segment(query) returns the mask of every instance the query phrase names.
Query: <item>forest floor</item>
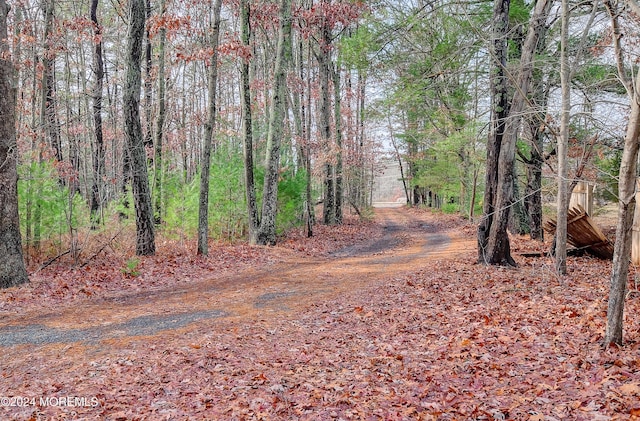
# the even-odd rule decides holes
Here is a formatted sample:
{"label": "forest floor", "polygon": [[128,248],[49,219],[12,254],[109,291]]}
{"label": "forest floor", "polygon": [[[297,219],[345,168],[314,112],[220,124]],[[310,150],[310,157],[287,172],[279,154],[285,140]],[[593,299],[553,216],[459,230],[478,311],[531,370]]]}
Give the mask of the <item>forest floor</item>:
{"label": "forest floor", "polygon": [[372,222],[349,220],[341,227],[317,226],[314,239],[293,231],[275,247],[252,247],[242,244],[213,246],[209,257],[195,257],[187,245],[162,244],[157,256],[144,258],[134,267],[107,251],[81,267],[59,261],[31,275],[31,284],[0,291],[0,419],[192,420],[335,420],[607,420],[640,418],[640,299],[635,272],[630,277],[624,347],[602,349],[610,263],[589,257],[569,258],[569,275],[556,277],[550,258],[523,258],[519,252],[544,251],[549,246],[514,237],[512,247],[517,270],[476,265],[475,227],[460,218],[413,209],[378,209]]}

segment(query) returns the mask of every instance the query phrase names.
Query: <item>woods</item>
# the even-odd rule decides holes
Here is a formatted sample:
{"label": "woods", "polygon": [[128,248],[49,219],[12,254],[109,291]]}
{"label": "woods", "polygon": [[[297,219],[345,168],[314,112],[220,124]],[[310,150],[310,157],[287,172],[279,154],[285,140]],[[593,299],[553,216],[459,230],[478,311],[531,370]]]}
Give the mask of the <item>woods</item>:
{"label": "woods", "polygon": [[581,2],[570,0],[397,1],[329,0],[128,0],[124,1],[0,0],[0,318],[0,347],[6,353],[0,397],[83,396],[95,407],[9,408],[0,398],[0,413],[7,418],[238,419],[634,419],[640,416],[640,281],[632,249],[640,256],[640,221],[635,221],[640,143],[640,7],[636,0]]}
{"label": "woods", "polygon": [[618,215],[604,345],[623,344],[622,326],[628,289],[638,152],[638,83],[634,66],[638,59],[638,6],[634,0],[597,2],[496,0],[472,3],[455,1],[371,2],[342,0],[216,1],[130,0],[123,3],[34,0],[3,5],[0,168],[2,205],[0,287],[7,288],[28,282],[28,276],[59,260],[82,268],[102,253],[114,252],[134,263],[171,243],[188,244],[196,256],[209,256],[210,243],[224,242],[276,246],[291,230],[304,229],[307,236],[314,236],[316,225],[339,226],[354,215],[365,220],[372,212],[372,198],[384,160],[391,157],[400,167],[403,192],[391,200],[446,213],[457,213],[476,224],[477,263],[518,268],[520,260],[510,250],[514,236],[524,235],[544,243],[543,222],[552,218],[558,223],[550,250],[557,276],[569,276],[571,270],[566,248],[566,222],[572,189],[581,181],[594,186],[598,208],[616,202]]}

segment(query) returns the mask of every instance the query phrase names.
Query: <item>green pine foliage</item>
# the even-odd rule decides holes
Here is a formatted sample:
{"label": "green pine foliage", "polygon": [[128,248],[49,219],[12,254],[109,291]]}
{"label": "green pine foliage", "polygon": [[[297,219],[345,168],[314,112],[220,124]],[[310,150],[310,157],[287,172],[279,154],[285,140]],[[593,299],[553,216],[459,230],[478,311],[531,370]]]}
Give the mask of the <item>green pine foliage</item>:
{"label": "green pine foliage", "polygon": [[610,200],[617,201],[618,189],[618,176],[620,168],[622,156],[622,151],[617,149],[612,149],[608,154],[604,154],[596,158],[595,164],[598,169],[598,184],[602,187],[598,193],[600,195],[606,200]]}
{"label": "green pine foliage", "polygon": [[303,222],[304,202],[306,197],[306,173],[301,169],[296,172],[288,170],[283,173],[279,182],[278,205],[278,212],[276,221],[278,235],[282,234],[287,230],[301,225]]}
{"label": "green pine foliage", "polygon": [[[247,219],[246,212],[246,200],[243,179],[243,161],[241,152],[230,147],[219,147],[212,157],[212,161],[209,196],[209,214],[210,234],[213,238],[220,239],[233,240],[245,236]],[[193,217],[197,218],[197,207]]]}
{"label": "green pine foliage", "polygon": [[[35,160],[19,167],[19,201],[22,233],[25,242],[47,242],[57,247],[64,247],[70,232],[91,227],[88,203],[77,193],[70,199],[69,188],[59,183],[59,176],[52,162],[39,163]],[[213,239],[231,241],[244,238],[247,230],[246,213],[246,203],[243,181],[243,159],[240,151],[231,147],[219,146],[212,157],[209,203],[209,217],[210,235]],[[183,172],[177,170],[167,172],[164,181],[164,205],[163,222],[159,230],[168,237],[182,240],[196,237],[198,224],[199,177],[195,177],[185,184]],[[278,234],[301,224],[305,197],[306,176],[304,172],[287,169],[280,174],[277,225]],[[122,224],[134,224],[135,216],[132,194],[130,188],[126,195],[110,203],[104,211],[106,217],[118,215]],[[256,172],[258,194],[260,198],[264,171],[261,167]]]}
{"label": "green pine foliage", "polygon": [[[20,222],[23,238],[36,241],[50,240],[59,245],[63,241],[62,237],[69,233],[71,229],[76,230],[80,227],[89,226],[89,212],[86,204],[80,195],[76,194],[70,199],[68,186],[62,185],[57,171],[52,162],[47,161],[40,163],[35,160],[28,164],[18,166],[19,179],[18,186]],[[31,233],[31,239],[27,235],[27,231]]]}
{"label": "green pine foliage", "polygon": [[186,184],[180,172],[170,172],[166,174],[163,187],[165,196],[165,207],[162,231],[171,238],[188,237],[194,237],[197,231],[198,217],[199,185],[199,177],[196,177]]}
{"label": "green pine foliage", "polygon": [[[210,179],[209,204],[209,216],[210,236],[215,239],[222,240],[234,240],[244,235],[246,222],[244,188],[242,182],[242,158],[239,152],[220,147],[212,156]],[[163,233],[172,238],[194,238],[197,232],[198,223],[199,189],[200,177],[196,176],[186,184],[180,171],[171,172],[166,175],[164,187],[165,199],[165,213],[163,217]]]}

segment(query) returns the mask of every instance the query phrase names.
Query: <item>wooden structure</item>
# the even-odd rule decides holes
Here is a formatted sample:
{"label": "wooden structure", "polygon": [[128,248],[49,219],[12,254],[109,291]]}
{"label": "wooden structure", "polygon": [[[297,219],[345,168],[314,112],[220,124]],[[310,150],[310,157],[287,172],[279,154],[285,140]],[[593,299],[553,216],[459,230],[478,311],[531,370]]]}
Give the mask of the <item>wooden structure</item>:
{"label": "wooden structure", "polygon": [[594,184],[583,181],[579,181],[572,192],[569,205],[569,209],[576,208],[580,206],[585,210],[588,215],[593,215],[593,198]]}
{"label": "wooden structure", "polygon": [[[567,220],[567,242],[574,247],[585,251],[597,257],[612,260],[614,250],[613,245],[605,236],[597,225],[596,225],[582,206],[578,205],[569,209]],[[544,230],[551,234],[555,234],[557,224],[555,220],[549,220],[544,225]]]}

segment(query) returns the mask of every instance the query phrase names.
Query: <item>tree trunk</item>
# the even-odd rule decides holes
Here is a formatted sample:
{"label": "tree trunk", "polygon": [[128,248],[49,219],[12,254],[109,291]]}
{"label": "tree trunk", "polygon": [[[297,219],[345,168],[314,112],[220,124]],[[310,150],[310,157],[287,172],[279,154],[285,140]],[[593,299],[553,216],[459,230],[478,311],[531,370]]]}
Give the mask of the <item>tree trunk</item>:
{"label": "tree trunk", "polygon": [[95,78],[92,97],[93,101],[94,140],[94,147],[92,161],[92,170],[93,174],[91,190],[90,207],[92,228],[96,228],[101,219],[99,213],[100,208],[102,204],[102,197],[101,193],[103,180],[105,173],[105,151],[103,134],[102,111],[104,68],[102,53],[102,28],[97,17],[97,9],[99,4],[99,0],[92,0],[90,13],[92,22],[94,26],[94,33],[95,41],[93,52],[93,70]]}
{"label": "tree trunk", "polygon": [[[160,37],[159,43],[158,72],[158,112],[156,124],[156,132],[154,150],[154,221],[156,225],[160,225],[162,221],[163,171],[163,145],[164,129],[166,114],[166,90],[165,59],[166,37],[167,28],[163,25],[160,29],[159,33]],[[161,0],[160,9],[161,17],[166,13],[166,0]]]}
{"label": "tree trunk", "polygon": [[29,282],[23,258],[19,225],[17,179],[17,151],[16,138],[15,115],[16,88],[13,65],[9,56],[9,48],[7,44],[7,18],[9,7],[4,0],[0,0],[0,201],[1,205],[0,210],[0,288],[6,288]]}
{"label": "tree trunk", "polygon": [[[304,131],[304,136],[306,148],[306,156],[305,160],[306,178],[305,192],[306,196],[305,215],[306,237],[309,238],[313,236],[313,225],[316,223],[314,203],[312,195],[312,190],[311,141],[311,101],[312,93],[311,86],[312,82],[311,71],[311,42],[309,39],[308,47],[307,90],[306,103],[303,102],[301,111]],[[304,80],[302,73],[302,65],[301,68],[301,79]]]}
{"label": "tree trunk", "polygon": [[210,41],[213,52],[212,56],[208,65],[208,119],[205,125],[205,131],[201,167],[200,193],[198,227],[198,239],[197,254],[202,255],[208,255],[208,227],[209,186],[211,153],[216,120],[217,88],[218,70],[217,66],[218,60],[218,50],[221,15],[221,8],[222,0],[216,0],[213,7],[213,22]]}
{"label": "tree trunk", "polygon": [[[63,158],[60,135],[60,125],[57,116],[55,88],[55,59],[54,47],[52,46],[54,11],[54,0],[44,0],[44,7],[45,25],[44,36],[45,50],[43,54],[43,73],[42,88],[43,114],[44,118],[43,122],[49,142],[57,162],[62,162]],[[64,184],[63,177],[59,181]]]}
{"label": "tree trunk", "polygon": [[144,0],[130,0],[129,9],[129,31],[127,40],[126,63],[126,74],[124,94],[124,107],[125,129],[132,173],[132,187],[136,217],[136,255],[150,255],[155,254],[155,239],[153,217],[149,187],[146,156],[140,116],[141,68],[142,47],[145,25],[145,5]]}
{"label": "tree trunk", "polygon": [[631,249],[633,221],[636,204],[635,197],[638,152],[640,148],[640,73],[636,75],[635,84],[627,77],[619,41],[622,36],[618,24],[618,10],[608,1],[604,2],[610,15],[613,28],[616,58],[618,66],[619,75],[629,94],[631,107],[630,115],[628,120],[623,151],[619,173],[618,196],[618,217],[608,304],[606,329],[603,343],[605,347],[614,344],[623,345],[624,300],[626,296]]}
{"label": "tree trunk", "polygon": [[276,224],[280,150],[282,138],[284,131],[285,116],[287,109],[287,73],[291,59],[291,0],[282,0],[280,7],[280,26],[277,45],[276,60],[274,66],[274,83],[268,127],[265,164],[266,170],[264,182],[261,220],[257,239],[257,243],[263,245],[276,245]]}
{"label": "tree trunk", "polygon": [[506,57],[507,50],[506,35],[508,27],[509,0],[496,0],[494,11],[494,54],[496,65],[492,79],[492,101],[493,105],[492,130],[487,148],[487,177],[484,216],[478,230],[479,260],[486,264],[517,266],[511,255],[507,228],[510,210],[513,203],[513,195],[515,148],[522,115],[529,90],[533,67],[533,59],[540,33],[545,24],[551,2],[547,0],[538,0],[531,19],[526,39],[522,49],[520,71],[513,100],[509,106],[507,98]]}
{"label": "tree trunk", "polygon": [[[507,36],[510,0],[495,0],[493,14],[493,39],[491,47],[491,55],[494,61],[490,76],[491,88],[491,124],[487,147],[487,151],[485,183],[485,193],[483,205],[483,217],[478,227],[478,261],[487,264],[495,264],[493,250],[489,250],[490,232],[496,220],[495,212],[497,208],[496,200],[499,181],[498,176],[498,165],[509,107],[506,70],[507,58]],[[500,232],[502,236],[506,237],[506,232]],[[508,236],[506,240],[508,253]],[[507,261],[511,258],[509,254]]]}
{"label": "tree trunk", "polygon": [[636,92],[640,92],[640,74],[637,75],[635,86],[635,94],[631,104],[631,111],[628,123],[619,175],[618,198],[619,196],[618,218],[610,287],[607,316],[607,324],[604,341],[605,346],[612,344],[623,345],[623,335],[622,335],[624,306],[628,277],[628,271],[631,252],[631,243],[634,212],[636,205],[635,197],[636,189],[636,178],[638,151],[640,144],[640,98]]}
{"label": "tree trunk", "polygon": [[335,126],[336,158],[336,164],[335,171],[336,175],[335,182],[335,223],[342,224],[343,220],[343,166],[342,133],[341,89],[341,80],[340,76],[341,68],[340,61],[338,58],[335,71],[333,72],[334,94],[334,102],[335,116],[334,114]]}
{"label": "tree trunk", "polygon": [[542,214],[542,199],[541,195],[542,179],[542,165],[543,161],[540,152],[542,149],[542,136],[539,130],[539,122],[531,122],[530,127],[533,145],[531,149],[530,158],[526,164],[527,178],[527,184],[525,190],[525,195],[524,204],[528,219],[530,238],[534,240],[544,241],[544,232],[542,228],[543,217]]}
{"label": "tree trunk", "polygon": [[[251,102],[249,68],[249,62],[250,58],[242,56],[240,69],[241,71],[241,85],[240,90],[241,96],[242,116],[242,125],[244,152],[244,175],[248,217],[249,244],[257,244],[258,230],[259,226],[254,177],[253,144],[253,136]],[[241,0],[240,5],[241,40],[248,56],[250,50],[251,29],[250,24],[250,8],[248,0]]]}
{"label": "tree trunk", "polygon": [[320,91],[320,133],[325,153],[324,162],[324,190],[323,219],[324,223],[330,225],[335,224],[336,209],[335,204],[334,167],[331,156],[332,155],[331,138],[331,97],[329,83],[330,85],[331,61],[330,56],[331,36],[328,22],[324,21],[321,28],[321,41],[320,41],[317,55],[319,67]]}
{"label": "tree trunk", "polygon": [[561,19],[561,37],[560,71],[562,98],[561,99],[561,118],[560,135],[557,141],[558,161],[557,225],[555,235],[555,262],[556,272],[561,275],[565,275],[567,272],[566,262],[567,256],[567,218],[569,198],[568,193],[567,169],[569,130],[571,84],[567,52],[568,46],[568,37],[569,13],[568,0],[562,0]]}
{"label": "tree trunk", "polygon": [[[151,148],[153,145],[152,121],[153,94],[152,89],[153,85],[152,80],[152,47],[151,36],[149,28],[147,26],[145,33],[145,67],[144,92],[145,129],[145,147]],[[147,19],[151,17],[152,7],[151,0],[146,0],[146,11]]]}
{"label": "tree trunk", "polygon": [[388,126],[390,137],[391,144],[394,150],[395,158],[397,159],[400,171],[401,179],[406,199],[406,204],[409,205],[411,204],[409,189],[405,175],[405,172],[402,157],[395,138],[395,134],[393,128],[390,115],[388,115]]}

